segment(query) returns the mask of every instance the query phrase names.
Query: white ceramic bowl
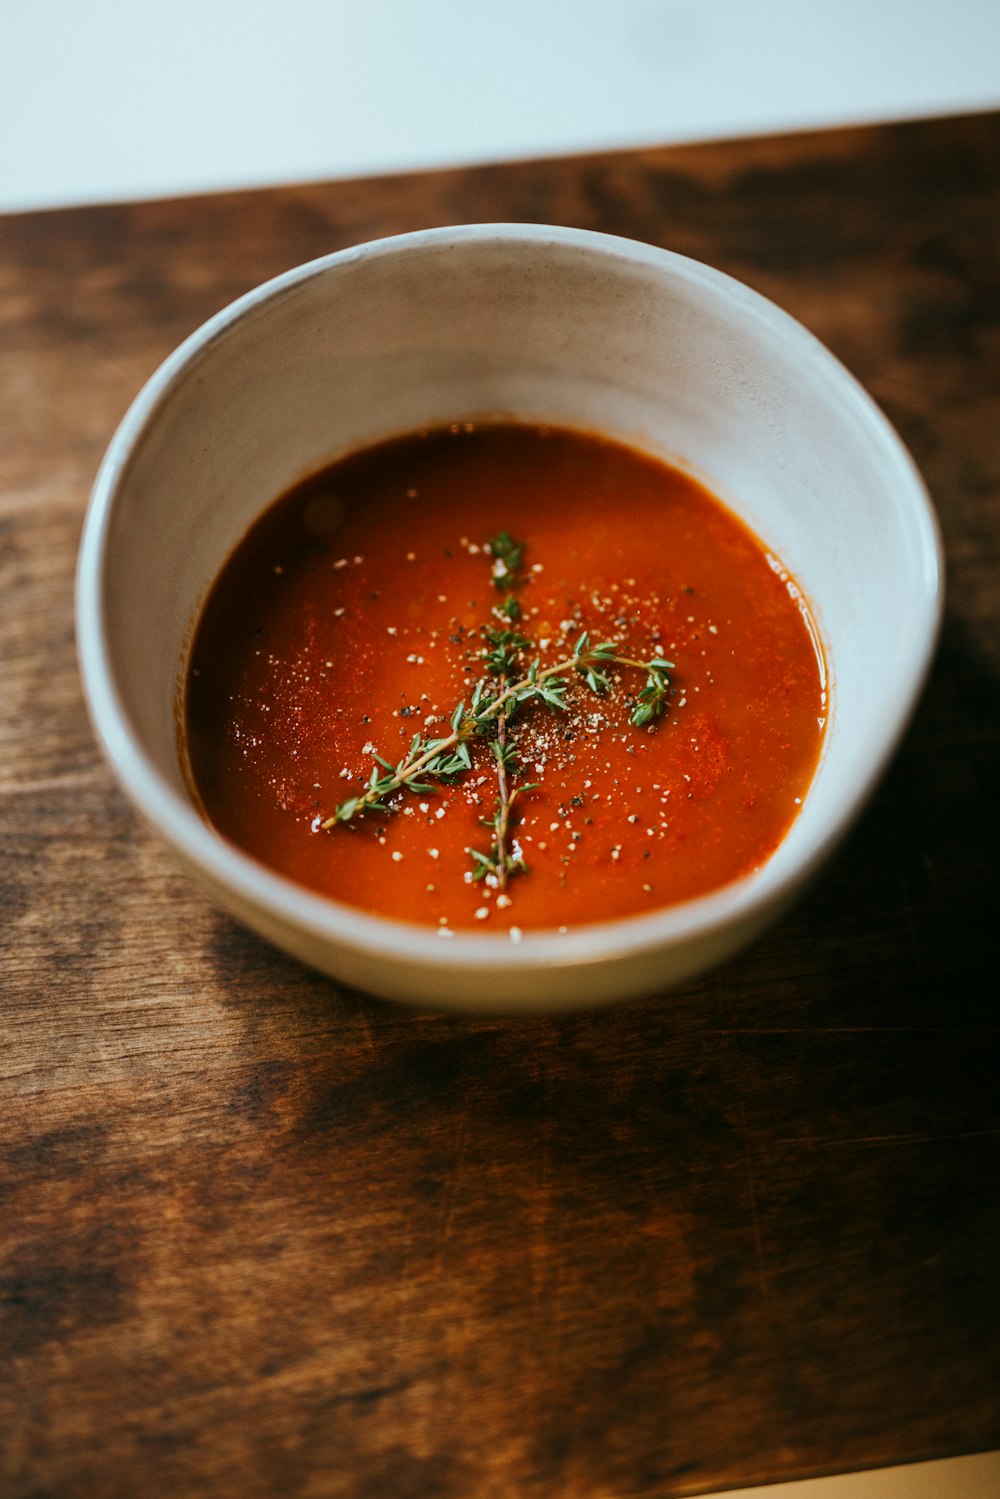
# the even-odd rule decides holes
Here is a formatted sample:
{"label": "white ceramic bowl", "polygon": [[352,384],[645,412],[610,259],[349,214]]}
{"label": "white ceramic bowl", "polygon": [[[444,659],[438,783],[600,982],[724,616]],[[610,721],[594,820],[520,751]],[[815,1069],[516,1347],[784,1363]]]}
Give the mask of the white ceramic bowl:
{"label": "white ceramic bowl", "polygon": [[[84,685],[98,739],[136,808],[226,909],[276,944],[345,982],[413,1003],[473,1011],[494,1009],[499,965],[508,1006],[527,1011],[591,1005],[665,988],[730,954],[776,917],[834,847],[874,786],[910,715],[933,649],[942,599],[941,548],[932,509],[911,459],[880,411],[842,366],[796,322],[746,287],[699,263],[643,244],[562,228],[489,224],[422,232],[358,246],[297,268],[253,291],[206,323],[161,366],[136,399],[113,439],[96,481],[79,560],[77,628]],[[205,824],[192,802],[177,754],[178,693],[195,618],[219,567],[257,515],[293,481],[356,446],[415,427],[499,413],[606,432],[684,465],[748,522],[802,585],[820,628],[833,696],[823,759],[800,815],[773,858],[757,874],[678,907],[560,934],[528,932],[516,947],[502,934],[470,933],[442,943],[434,931],[374,917],[307,892],[243,855]]]}

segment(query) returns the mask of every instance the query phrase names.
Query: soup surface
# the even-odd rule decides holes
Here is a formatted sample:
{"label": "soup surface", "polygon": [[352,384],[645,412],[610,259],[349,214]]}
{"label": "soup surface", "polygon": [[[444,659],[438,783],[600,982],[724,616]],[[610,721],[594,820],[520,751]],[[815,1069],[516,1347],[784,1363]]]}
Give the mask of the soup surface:
{"label": "soup surface", "polygon": [[191,774],[210,822],[249,854],[304,886],[366,910],[440,929],[558,929],[647,912],[709,891],[757,868],[774,851],[796,814],[818,762],[826,713],[823,665],[807,609],[793,581],[748,529],[693,479],[657,460],[598,435],[516,424],[465,424],[405,436],[352,455],[282,495],[242,540],[210,592],[195,634],[186,688],[185,731]]}

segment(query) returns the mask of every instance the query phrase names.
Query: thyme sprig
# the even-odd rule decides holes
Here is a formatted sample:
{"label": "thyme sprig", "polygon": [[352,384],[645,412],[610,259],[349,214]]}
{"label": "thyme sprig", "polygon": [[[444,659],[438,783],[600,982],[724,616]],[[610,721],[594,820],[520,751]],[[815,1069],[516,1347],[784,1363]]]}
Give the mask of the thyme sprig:
{"label": "thyme sprig", "polygon": [[[374,767],[366,790],[340,804],[333,815],[319,825],[324,830],[364,812],[395,810],[385,799],[401,788],[423,794],[435,789],[425,778],[447,783],[472,768],[468,744],[491,727],[500,712],[506,710],[508,721],[525,706],[538,702],[558,711],[564,710],[567,684],[577,672],[599,696],[610,689],[605,669],[610,665],[634,666],[648,672],[646,692],[652,690],[657,702],[637,702],[630,719],[639,726],[640,710],[651,710],[642,721],[647,723],[664,711],[669,686],[665,674],[673,664],[658,656],[646,662],[618,655],[612,642],[591,646],[585,631],[574,647],[573,654],[542,669],[537,657],[526,673],[494,695],[488,683],[479,682],[468,708],[463,700],[453,712],[449,734],[433,739],[416,733],[408,751],[395,766],[379,754],[373,756],[387,773],[381,776]],[[595,678],[607,685],[594,687],[588,675],[593,666]]]}
{"label": "thyme sprig", "polygon": [[[484,880],[504,892],[511,874],[528,872],[521,850],[509,846],[513,805],[519,792],[530,788],[513,785],[521,768],[517,753],[507,740],[507,728],[513,707],[504,707],[496,715],[497,734],[491,746],[496,767],[498,794],[492,819],[484,819],[484,825],[493,829],[493,839],[488,856],[473,848],[465,849],[473,862],[473,882]],[[504,602],[492,611],[504,622],[504,629],[484,625],[483,632],[488,648],[482,655],[488,672],[497,677],[501,693],[507,686],[510,678],[522,666],[522,654],[533,642],[510,624],[521,617],[521,609],[514,590],[525,581],[520,571],[523,559],[524,543],[514,541],[508,532],[502,531],[490,538],[487,547],[494,560],[492,574],[494,585],[507,593]]]}
{"label": "thyme sprig", "polygon": [[423,795],[463,777],[472,767],[471,743],[491,734],[491,751],[496,768],[498,793],[493,816],[482,821],[494,833],[489,853],[468,847],[473,866],[472,878],[504,891],[510,877],[528,870],[513,832],[517,799],[537,786],[519,781],[523,766],[507,732],[515,717],[534,703],[554,712],[566,711],[568,686],[580,679],[594,695],[605,696],[613,689],[609,671],[619,666],[646,672],[646,681],[631,707],[630,722],[638,728],[654,723],[667,709],[673,663],[659,654],[643,660],[623,654],[613,641],[592,641],[588,631],[582,631],[568,655],[545,667],[538,654],[526,664],[526,656],[537,644],[515,627],[523,612],[514,590],[527,581],[521,571],[525,547],[503,530],[486,544],[493,559],[492,582],[506,597],[491,611],[500,624],[484,626],[483,677],[478,681],[467,706],[464,699],[452,711],[449,733],[437,736],[415,734],[406,753],[395,764],[374,751],[375,764],[365,788],[344,801],[319,825],[324,831],[369,812],[394,812],[399,790]]}
{"label": "thyme sprig", "polygon": [[518,844],[511,837],[513,807],[519,796],[536,788],[537,783],[512,784],[513,779],[522,768],[515,748],[497,738],[491,746],[497,768],[498,794],[493,817],[482,819],[482,825],[493,829],[493,841],[488,855],[474,848],[466,848],[473,864],[473,881],[477,883],[483,880],[495,885],[500,891],[505,891],[510,875],[528,872],[528,867]]}

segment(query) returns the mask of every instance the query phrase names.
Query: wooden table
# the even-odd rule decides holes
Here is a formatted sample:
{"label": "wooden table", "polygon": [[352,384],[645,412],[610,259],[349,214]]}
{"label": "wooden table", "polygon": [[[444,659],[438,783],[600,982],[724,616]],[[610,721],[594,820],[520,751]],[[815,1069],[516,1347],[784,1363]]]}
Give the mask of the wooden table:
{"label": "wooden table", "polygon": [[[1000,747],[1000,116],[989,116],[24,216],[0,220],[0,545],[3,982],[0,1139],[0,1494],[14,1496],[336,1496],[638,1499],[968,1451],[1000,1444],[1000,1097],[996,1033]],[[910,735],[865,818],[809,899],[745,956],[680,991],[608,1013],[504,1023],[416,1014],[339,988],[245,934],[195,892],[133,818],[96,754],[76,678],[72,616],[73,562],[89,485],[113,426],[142,381],[182,337],[231,298],[286,267],[353,242],[433,224],[496,219],[556,222],[614,231],[697,256],[739,276],[801,318],[862,378],[904,434],[937,499],[948,551],[951,593],[939,659]]]}

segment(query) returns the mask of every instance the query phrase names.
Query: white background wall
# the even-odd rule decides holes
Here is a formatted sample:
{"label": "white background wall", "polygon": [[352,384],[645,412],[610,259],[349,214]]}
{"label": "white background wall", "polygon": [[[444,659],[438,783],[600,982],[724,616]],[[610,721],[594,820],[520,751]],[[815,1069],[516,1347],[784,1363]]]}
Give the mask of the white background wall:
{"label": "white background wall", "polygon": [[1000,105],[1000,0],[350,0],[0,0],[0,210],[352,175],[387,170],[966,110]]}

